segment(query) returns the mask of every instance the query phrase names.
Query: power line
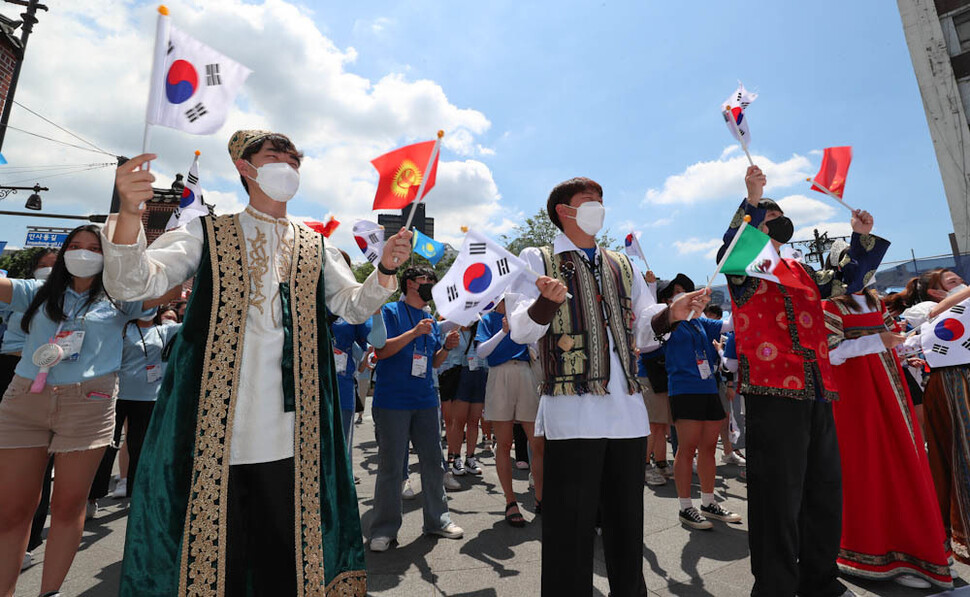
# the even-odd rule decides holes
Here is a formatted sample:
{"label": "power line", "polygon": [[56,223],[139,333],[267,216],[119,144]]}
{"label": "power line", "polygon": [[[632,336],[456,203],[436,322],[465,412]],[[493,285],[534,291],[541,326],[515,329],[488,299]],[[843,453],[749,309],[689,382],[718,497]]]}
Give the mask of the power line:
{"label": "power line", "polygon": [[[49,137],[14,127],[8,124],[4,127],[9,130],[13,130],[36,137],[77,149],[93,152],[114,157],[118,157],[113,154],[99,149],[94,149],[69,143]],[[0,125],[1,127],[5,125]]]}
{"label": "power line", "polygon": [[65,128],[55,123],[54,122],[19,102],[15,101],[13,103],[19,106],[25,110],[41,119],[86,144],[106,154],[111,155],[110,153],[104,150],[93,143],[85,139]]}
{"label": "power line", "polygon": [[115,165],[113,162],[111,163],[96,163],[74,164],[43,165],[33,166],[14,166],[0,165],[0,174],[22,174],[30,172],[34,172],[56,170],[71,168],[107,165]]}
{"label": "power line", "polygon": [[8,183],[6,184],[10,186],[25,182],[44,180],[51,178],[85,172],[116,165],[112,163],[113,164],[104,164],[66,172],[38,177],[32,177]]}

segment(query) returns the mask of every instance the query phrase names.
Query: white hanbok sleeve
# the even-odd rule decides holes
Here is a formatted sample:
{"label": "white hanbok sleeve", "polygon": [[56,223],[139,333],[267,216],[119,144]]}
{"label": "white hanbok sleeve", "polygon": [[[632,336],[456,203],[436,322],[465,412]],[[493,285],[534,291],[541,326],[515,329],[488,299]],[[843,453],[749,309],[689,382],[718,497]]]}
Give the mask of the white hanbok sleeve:
{"label": "white hanbok sleeve", "polygon": [[127,302],[151,300],[162,296],[172,288],[194,276],[199,266],[203,249],[203,227],[200,219],[194,219],[187,224],[163,234],[148,247],[143,228],[140,228],[137,241],[130,245],[114,244],[102,233],[102,249],[104,257],[103,283],[105,289],[112,298]]}

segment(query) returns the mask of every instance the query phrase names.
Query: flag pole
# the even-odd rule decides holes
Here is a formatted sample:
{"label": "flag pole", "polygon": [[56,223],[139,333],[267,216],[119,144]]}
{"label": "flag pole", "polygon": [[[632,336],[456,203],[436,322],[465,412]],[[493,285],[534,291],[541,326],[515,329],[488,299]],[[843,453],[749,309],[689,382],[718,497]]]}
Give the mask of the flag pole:
{"label": "flag pole", "polygon": [[[150,91],[146,109],[146,119],[143,137],[142,154],[149,151],[151,136],[151,122],[157,114],[159,97],[163,90],[159,88],[159,82],[163,76],[163,72],[167,53],[167,41],[169,37],[169,9],[164,5],[159,5],[156,29],[156,35],[153,54],[153,63],[150,82]],[[150,171],[150,163],[146,162],[145,169]]]}
{"label": "flag pole", "polygon": [[431,169],[438,155],[442,138],[444,135],[444,130],[439,130],[437,134],[437,138],[432,150],[428,163],[426,167],[418,190],[416,199],[412,202],[412,206],[404,228],[410,230],[413,219],[416,209],[418,203],[423,200],[423,195],[426,184],[430,176]]}
{"label": "flag pole", "polygon": [[[724,112],[725,117],[729,122],[749,162],[749,166],[755,166],[746,144],[741,134],[733,115],[732,111],[729,109]],[[743,115],[743,108],[742,113]]]}
{"label": "flag pole", "polygon": [[851,212],[857,211],[847,204],[843,199],[823,185],[819,182],[815,181],[811,178],[806,178],[806,181],[809,182],[842,205]]}
{"label": "flag pole", "polygon": [[[705,290],[710,290],[716,277],[720,272],[737,243],[741,237],[743,231],[748,226],[751,219],[751,215],[745,215],[741,224],[733,239],[729,244],[725,252],[717,266],[715,271],[709,279],[705,287]],[[687,319],[688,322],[694,317],[694,311],[691,311]]]}

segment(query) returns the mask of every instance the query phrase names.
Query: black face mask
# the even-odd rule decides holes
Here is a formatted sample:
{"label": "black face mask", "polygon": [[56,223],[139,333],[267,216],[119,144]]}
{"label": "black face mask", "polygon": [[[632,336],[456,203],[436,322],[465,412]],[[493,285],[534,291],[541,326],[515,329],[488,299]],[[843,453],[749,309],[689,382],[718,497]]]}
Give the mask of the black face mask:
{"label": "black face mask", "polygon": [[794,231],[793,223],[788,217],[783,215],[765,223],[767,229],[767,233],[771,239],[780,243],[786,243],[792,238]]}
{"label": "black face mask", "polygon": [[419,284],[417,291],[418,294],[421,299],[426,302],[430,302],[432,299],[432,289],[434,285],[433,283],[425,283],[423,284]]}

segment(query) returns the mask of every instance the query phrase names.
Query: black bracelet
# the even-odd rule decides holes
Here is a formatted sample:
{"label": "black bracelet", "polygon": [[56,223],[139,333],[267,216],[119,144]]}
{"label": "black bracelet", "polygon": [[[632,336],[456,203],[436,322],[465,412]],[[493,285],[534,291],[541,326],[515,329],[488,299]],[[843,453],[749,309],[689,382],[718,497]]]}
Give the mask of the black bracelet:
{"label": "black bracelet", "polygon": [[399,268],[389,269],[384,266],[382,262],[378,262],[378,271],[383,274],[388,275],[395,275]]}

